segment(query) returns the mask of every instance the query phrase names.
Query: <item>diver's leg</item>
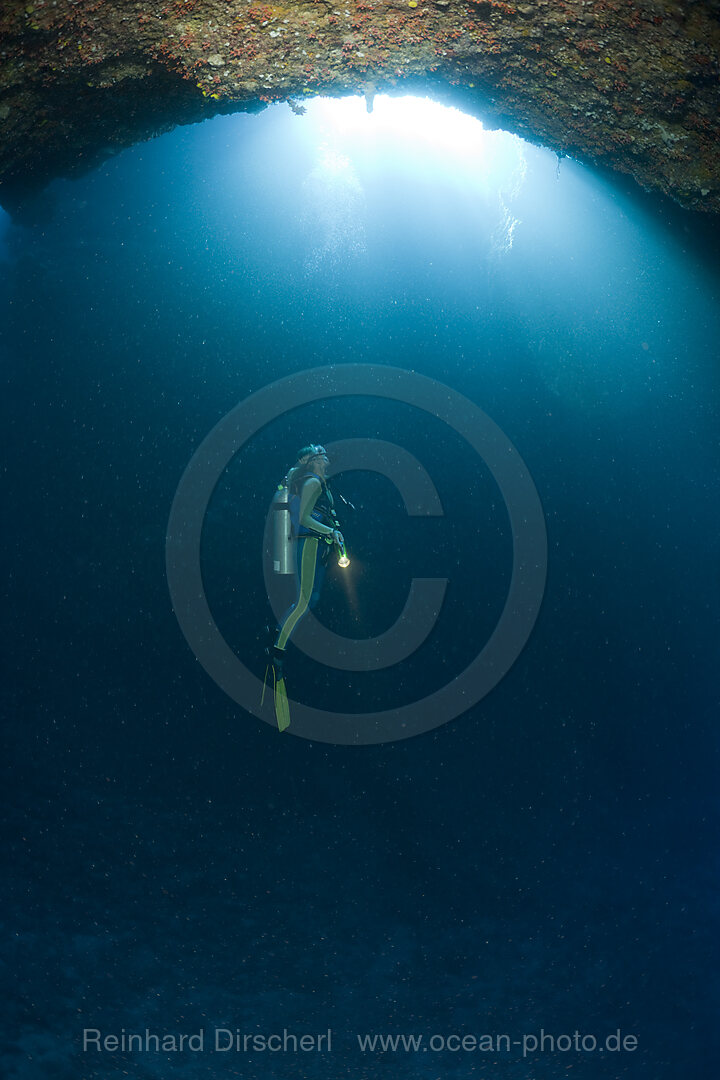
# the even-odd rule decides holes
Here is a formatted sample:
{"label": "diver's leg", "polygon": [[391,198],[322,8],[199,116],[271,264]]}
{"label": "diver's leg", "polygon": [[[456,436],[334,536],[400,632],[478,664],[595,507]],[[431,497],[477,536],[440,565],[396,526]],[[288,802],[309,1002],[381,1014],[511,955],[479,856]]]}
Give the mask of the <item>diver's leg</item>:
{"label": "diver's leg", "polygon": [[275,649],[284,650],[295,627],[307,611],[313,594],[317,569],[318,541],[317,537],[303,537],[298,540],[299,595],[297,601],[280,625],[275,645]]}
{"label": "diver's leg", "polygon": [[298,541],[299,593],[297,601],[280,625],[276,642],[272,651],[272,665],[275,682],[274,701],[277,724],[280,731],[286,730],[290,723],[290,718],[284,670],[285,649],[295,627],[307,611],[313,591],[316,573],[318,550],[318,539],[313,537],[303,537]]}
{"label": "diver's leg", "polygon": [[300,593],[302,556],[306,537],[299,537],[294,542],[294,551],[295,571],[294,582],[296,595],[294,600],[279,619],[273,633],[268,652],[279,648],[278,643],[284,628],[290,617],[294,612],[299,602]]}

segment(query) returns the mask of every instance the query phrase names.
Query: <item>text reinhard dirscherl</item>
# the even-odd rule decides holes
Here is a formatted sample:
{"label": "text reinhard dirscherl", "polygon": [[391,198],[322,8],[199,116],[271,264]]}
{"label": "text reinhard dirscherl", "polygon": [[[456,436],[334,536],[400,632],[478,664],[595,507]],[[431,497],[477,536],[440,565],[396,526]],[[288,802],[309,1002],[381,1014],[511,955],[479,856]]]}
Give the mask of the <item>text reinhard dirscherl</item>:
{"label": "text reinhard dirscherl", "polygon": [[85,1028],[83,1032],[83,1051],[101,1051],[113,1053],[149,1052],[170,1053],[184,1051],[200,1053],[210,1050],[219,1053],[232,1051],[245,1053],[269,1051],[273,1052],[293,1052],[332,1051],[332,1030],[322,1034],[307,1033],[297,1036],[285,1029],[280,1033],[269,1034],[247,1033],[226,1028],[214,1028],[207,1040],[203,1027],[194,1033],[174,1033],[156,1034],[147,1029],[142,1033],[129,1033],[123,1028],[119,1034],[103,1034],[99,1029]]}
{"label": "text reinhard dirscherl", "polygon": [[[572,1034],[553,1034],[542,1029],[536,1033],[526,1033],[516,1039],[507,1034],[483,1035],[450,1033],[427,1036],[416,1034],[355,1034],[357,1048],[363,1053],[465,1052],[511,1053],[515,1047],[524,1058],[531,1054],[555,1053],[634,1052],[638,1046],[638,1038],[632,1034],[623,1034],[619,1028],[601,1037],[575,1030]],[[194,1052],[236,1053],[289,1052],[332,1052],[333,1032],[294,1034],[284,1027],[281,1033],[264,1034],[219,1027],[207,1032],[202,1028],[193,1033],[155,1033],[146,1028],[144,1032],[127,1032],[123,1027],[119,1033],[105,1033],[95,1028],[83,1028],[82,1052],[121,1053],[152,1052],[157,1053]]]}

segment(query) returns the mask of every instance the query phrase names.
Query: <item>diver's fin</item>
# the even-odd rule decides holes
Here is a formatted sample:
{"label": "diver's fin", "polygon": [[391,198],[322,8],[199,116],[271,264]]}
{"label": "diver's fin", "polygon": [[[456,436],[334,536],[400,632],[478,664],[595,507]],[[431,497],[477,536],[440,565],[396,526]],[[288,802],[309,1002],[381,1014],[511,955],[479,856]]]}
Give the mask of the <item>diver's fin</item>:
{"label": "diver's fin", "polygon": [[288,700],[284,676],[277,680],[275,688],[275,710],[278,727],[280,732],[284,731],[290,724],[290,717]]}
{"label": "diver's fin", "polygon": [[264,703],[269,674],[272,674],[274,703],[275,713],[279,732],[286,730],[290,723],[289,706],[284,676],[284,651],[274,647],[266,667],[260,705]]}

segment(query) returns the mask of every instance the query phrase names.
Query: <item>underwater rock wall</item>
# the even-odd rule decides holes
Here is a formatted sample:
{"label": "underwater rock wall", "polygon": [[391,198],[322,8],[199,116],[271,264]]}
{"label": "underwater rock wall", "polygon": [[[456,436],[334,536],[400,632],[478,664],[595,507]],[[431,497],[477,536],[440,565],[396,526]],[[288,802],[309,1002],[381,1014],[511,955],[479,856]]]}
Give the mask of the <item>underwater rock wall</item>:
{"label": "underwater rock wall", "polygon": [[686,206],[718,213],[720,207],[718,54],[720,19],[716,5],[688,0],[536,0],[514,4],[496,0],[354,0],[345,4],[326,0],[279,4],[240,0],[3,0],[0,23],[0,201],[10,211],[54,177],[85,171],[122,148],[183,123],[201,120],[218,112],[256,110],[271,102],[286,101],[298,112],[306,95],[365,93],[370,108],[375,92],[424,93],[478,115],[488,126],[500,126],[553,149],[630,174],[644,187],[664,192]]}

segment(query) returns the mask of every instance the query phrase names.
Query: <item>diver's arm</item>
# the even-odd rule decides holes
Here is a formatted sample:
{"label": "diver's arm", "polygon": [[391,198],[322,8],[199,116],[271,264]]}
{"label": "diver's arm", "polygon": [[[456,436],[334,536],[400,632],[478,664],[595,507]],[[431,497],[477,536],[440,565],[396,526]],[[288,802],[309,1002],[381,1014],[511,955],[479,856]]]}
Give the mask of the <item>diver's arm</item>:
{"label": "diver's arm", "polygon": [[322,491],[321,481],[313,477],[306,480],[302,487],[300,498],[299,521],[301,525],[316,535],[335,539],[335,530],[312,517],[312,512]]}

